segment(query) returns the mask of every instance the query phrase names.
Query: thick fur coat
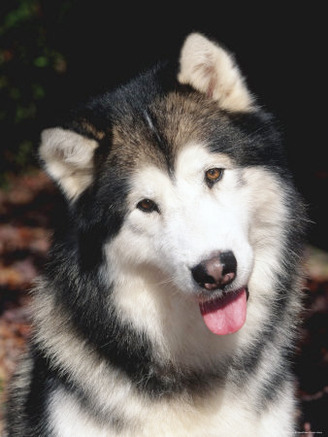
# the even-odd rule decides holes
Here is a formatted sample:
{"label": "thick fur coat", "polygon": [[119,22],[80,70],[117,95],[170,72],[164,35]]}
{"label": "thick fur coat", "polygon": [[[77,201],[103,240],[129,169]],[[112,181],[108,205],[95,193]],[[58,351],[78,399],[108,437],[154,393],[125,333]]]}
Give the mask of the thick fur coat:
{"label": "thick fur coat", "polygon": [[295,428],[294,383],[290,365],[301,307],[302,263],[304,228],[304,210],[286,163],[281,137],[272,117],[258,105],[230,53],[201,34],[193,33],[185,39],[177,68],[168,63],[160,64],[117,89],[92,99],[77,109],[62,125],[49,128],[42,133],[40,156],[45,169],[61,189],[66,202],[66,211],[55,233],[48,264],[33,293],[34,330],[29,350],[13,381],[8,411],[8,436],[15,437],[142,437],[272,437],[292,435]]}

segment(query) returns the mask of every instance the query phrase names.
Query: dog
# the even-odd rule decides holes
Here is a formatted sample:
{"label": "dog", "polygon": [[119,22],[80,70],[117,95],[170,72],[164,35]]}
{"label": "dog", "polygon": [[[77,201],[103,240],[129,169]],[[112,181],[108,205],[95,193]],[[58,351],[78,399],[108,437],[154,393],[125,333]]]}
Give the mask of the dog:
{"label": "dog", "polygon": [[177,63],[160,62],[117,89],[92,98],[72,112],[62,124],[49,127],[42,132],[39,152],[42,165],[61,190],[66,207],[54,235],[48,261],[33,293],[33,332],[28,351],[13,380],[8,408],[7,432],[9,436],[94,437],[208,437],[289,436],[296,430],[296,402],[294,378],[291,366],[302,308],[303,258],[306,230],[305,207],[288,168],[282,137],[274,117],[256,102],[231,52],[201,33],[191,33],[184,39]]}

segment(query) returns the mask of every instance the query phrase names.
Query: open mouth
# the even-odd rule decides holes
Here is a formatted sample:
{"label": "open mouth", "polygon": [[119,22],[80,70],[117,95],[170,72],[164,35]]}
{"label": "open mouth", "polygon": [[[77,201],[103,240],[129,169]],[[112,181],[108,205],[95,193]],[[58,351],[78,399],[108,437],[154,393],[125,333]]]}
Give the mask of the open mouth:
{"label": "open mouth", "polygon": [[248,292],[247,288],[243,287],[235,291],[231,291],[227,293],[223,293],[221,296],[203,301],[199,302],[199,307],[205,323],[209,330],[215,334],[222,335],[230,334],[238,331],[245,324],[246,319]]}

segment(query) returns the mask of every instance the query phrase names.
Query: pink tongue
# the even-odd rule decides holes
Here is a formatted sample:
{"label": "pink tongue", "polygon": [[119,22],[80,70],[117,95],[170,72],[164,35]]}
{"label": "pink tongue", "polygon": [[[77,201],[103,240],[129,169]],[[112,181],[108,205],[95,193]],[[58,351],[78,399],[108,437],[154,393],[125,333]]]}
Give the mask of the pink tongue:
{"label": "pink tongue", "polygon": [[246,289],[244,288],[235,293],[231,293],[226,295],[221,298],[212,301],[204,302],[199,304],[201,313],[205,323],[209,330],[218,335],[224,335],[236,332],[244,325],[246,318]]}

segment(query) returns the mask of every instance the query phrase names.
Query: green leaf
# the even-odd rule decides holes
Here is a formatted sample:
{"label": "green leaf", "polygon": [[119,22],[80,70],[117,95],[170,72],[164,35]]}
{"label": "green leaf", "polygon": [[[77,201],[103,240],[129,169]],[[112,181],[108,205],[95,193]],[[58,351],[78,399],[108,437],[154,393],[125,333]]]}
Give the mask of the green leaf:
{"label": "green leaf", "polygon": [[34,60],[34,64],[36,67],[43,68],[48,66],[49,65],[49,61],[47,57],[43,56],[40,56]]}

